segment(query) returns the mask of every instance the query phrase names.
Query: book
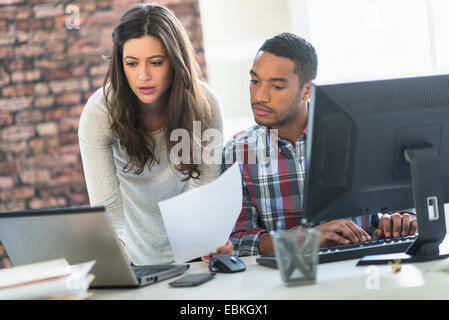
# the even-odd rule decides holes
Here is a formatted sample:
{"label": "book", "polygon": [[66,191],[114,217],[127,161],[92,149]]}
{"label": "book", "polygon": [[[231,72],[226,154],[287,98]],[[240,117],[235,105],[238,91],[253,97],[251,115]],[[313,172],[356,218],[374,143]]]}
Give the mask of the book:
{"label": "book", "polygon": [[0,299],[20,299],[24,300],[35,299],[84,299],[90,297],[88,290],[90,283],[94,280],[94,275],[89,273],[96,261],[91,261],[74,265],[70,265],[66,259],[56,259],[47,261],[3,269],[0,269]]}

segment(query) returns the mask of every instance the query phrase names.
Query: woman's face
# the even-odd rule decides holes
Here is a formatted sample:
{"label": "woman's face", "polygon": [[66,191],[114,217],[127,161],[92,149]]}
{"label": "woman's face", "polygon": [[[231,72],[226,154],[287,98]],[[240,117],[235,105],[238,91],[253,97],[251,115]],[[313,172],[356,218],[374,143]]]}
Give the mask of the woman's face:
{"label": "woman's face", "polygon": [[164,47],[158,38],[146,35],[140,38],[135,38],[127,40],[124,44],[123,51],[123,63],[125,76],[131,89],[145,107],[154,108],[162,108],[162,99],[167,90],[171,85],[173,77],[173,72]]}

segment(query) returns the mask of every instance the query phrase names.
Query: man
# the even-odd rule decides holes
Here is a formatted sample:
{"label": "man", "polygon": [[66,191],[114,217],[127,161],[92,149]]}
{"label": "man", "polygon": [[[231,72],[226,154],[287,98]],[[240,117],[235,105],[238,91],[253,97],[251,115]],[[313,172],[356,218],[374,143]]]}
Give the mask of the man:
{"label": "man", "polygon": [[[296,228],[303,218],[302,205],[304,184],[305,148],[307,129],[307,102],[310,96],[311,81],[316,78],[317,66],[317,57],[313,46],[305,40],[291,33],[283,33],[265,41],[256,56],[250,73],[250,92],[252,109],[256,125],[238,134],[226,144],[223,155],[224,171],[234,162],[239,162],[243,180],[243,207],[230,239],[234,247],[234,253],[239,256],[265,254],[274,251],[270,232],[279,226],[286,229]],[[412,234],[416,233],[416,220],[412,214],[402,212],[391,215],[385,215],[379,220],[377,215],[358,217],[354,221],[343,219],[326,222],[312,227],[321,231],[320,246],[368,241],[373,236],[377,238]]]}

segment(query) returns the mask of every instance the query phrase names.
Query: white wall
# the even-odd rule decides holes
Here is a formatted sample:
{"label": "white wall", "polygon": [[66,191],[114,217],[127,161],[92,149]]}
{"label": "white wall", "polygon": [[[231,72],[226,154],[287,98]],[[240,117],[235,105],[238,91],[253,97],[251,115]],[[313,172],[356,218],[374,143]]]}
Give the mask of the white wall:
{"label": "white wall", "polygon": [[288,31],[297,33],[307,38],[308,31],[306,21],[305,0],[199,0],[203,34],[205,55],[208,72],[208,82],[221,99],[224,111],[225,141],[239,131],[247,128],[254,124],[249,97],[249,71],[256,53],[265,40],[277,34]]}
{"label": "white wall", "polygon": [[266,39],[285,31],[293,32],[309,40],[316,48],[319,59],[317,81],[341,81],[348,79],[382,78],[403,75],[413,75],[449,72],[449,21],[446,17],[449,6],[449,0],[338,0],[199,0],[206,60],[210,84],[220,97],[224,108],[225,140],[233,134],[254,124],[249,101],[249,72],[255,54]]}

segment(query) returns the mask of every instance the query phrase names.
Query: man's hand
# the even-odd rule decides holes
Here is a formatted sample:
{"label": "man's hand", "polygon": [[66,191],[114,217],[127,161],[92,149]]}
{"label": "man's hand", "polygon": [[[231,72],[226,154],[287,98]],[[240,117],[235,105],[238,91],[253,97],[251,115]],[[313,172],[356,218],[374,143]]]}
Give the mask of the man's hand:
{"label": "man's hand", "polygon": [[374,233],[374,237],[377,239],[382,238],[387,238],[392,237],[396,238],[401,236],[414,235],[417,231],[417,223],[416,218],[414,214],[404,213],[400,213],[396,212],[391,215],[389,214],[383,214],[380,220],[378,228]]}
{"label": "man's hand", "polygon": [[335,220],[317,226],[313,228],[321,232],[319,242],[319,246],[327,246],[341,244],[345,244],[363,242],[371,240],[371,238],[368,233],[367,233],[352,221],[343,219]]}
{"label": "man's hand", "polygon": [[201,258],[203,262],[208,263],[213,256],[220,254],[227,254],[232,255],[234,247],[231,241],[229,240],[228,239],[225,245],[218,248],[215,253],[210,253],[209,255],[203,256]]}

